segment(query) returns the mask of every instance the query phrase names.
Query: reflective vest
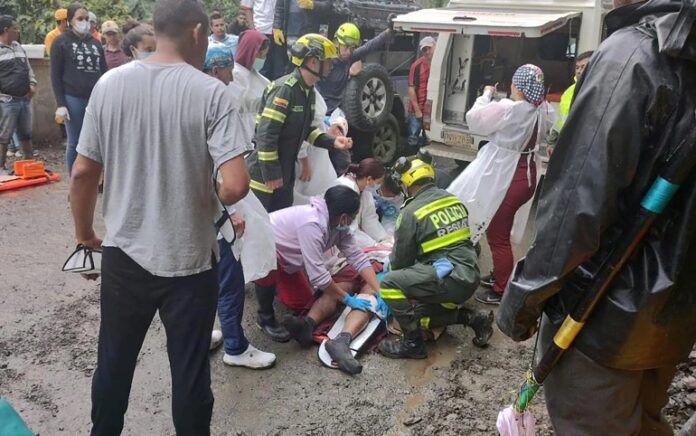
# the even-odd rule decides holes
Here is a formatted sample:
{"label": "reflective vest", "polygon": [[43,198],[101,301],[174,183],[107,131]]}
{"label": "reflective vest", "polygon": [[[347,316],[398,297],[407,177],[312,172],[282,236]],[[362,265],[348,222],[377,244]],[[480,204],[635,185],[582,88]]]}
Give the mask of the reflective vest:
{"label": "reflective vest", "polygon": [[559,115],[554,125],[553,129],[558,132],[560,132],[568,117],[575,89],[576,84],[574,83],[565,90],[561,97],[559,105]]}
{"label": "reflective vest", "polygon": [[[391,261],[392,269],[398,269],[410,266],[417,262],[424,263],[429,263],[438,258],[447,257],[454,265],[469,258],[469,252],[473,246],[470,240],[470,231],[468,223],[468,212],[465,206],[457,197],[442,189],[438,188],[434,185],[428,185],[417,192],[415,196],[407,200],[402,207],[401,213],[397,219],[395,234],[395,243]],[[459,255],[460,250],[466,250]]]}

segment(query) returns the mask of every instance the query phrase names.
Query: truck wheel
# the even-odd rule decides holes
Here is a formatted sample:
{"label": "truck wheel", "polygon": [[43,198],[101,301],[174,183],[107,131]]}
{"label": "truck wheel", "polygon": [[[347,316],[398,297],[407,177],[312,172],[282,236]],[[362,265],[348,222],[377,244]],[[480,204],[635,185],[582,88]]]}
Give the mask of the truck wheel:
{"label": "truck wheel", "polygon": [[401,143],[400,127],[398,121],[394,115],[389,114],[384,123],[376,130],[373,145],[373,156],[385,165],[391,164],[399,155],[402,148]]}
{"label": "truck wheel", "polygon": [[384,67],[378,64],[365,64],[362,71],[358,75],[351,78],[346,88],[343,105],[343,109],[351,126],[359,130],[370,132],[374,131],[385,122],[391,113],[394,95],[393,87],[387,71]]}

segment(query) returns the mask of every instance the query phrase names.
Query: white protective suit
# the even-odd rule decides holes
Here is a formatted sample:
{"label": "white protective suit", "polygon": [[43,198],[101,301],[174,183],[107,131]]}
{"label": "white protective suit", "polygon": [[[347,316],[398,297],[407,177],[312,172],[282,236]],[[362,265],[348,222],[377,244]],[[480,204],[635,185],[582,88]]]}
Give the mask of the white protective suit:
{"label": "white protective suit", "polygon": [[[554,121],[554,111],[546,101],[537,107],[526,101],[515,101],[508,99],[497,101],[491,101],[492,94],[487,90],[466,114],[467,123],[471,131],[479,135],[487,136],[490,142],[481,149],[476,157],[452,183],[447,190],[453,194],[457,195],[467,208],[469,215],[469,225],[471,232],[471,239],[475,244],[481,238],[499,207],[510,185],[519,160],[532,136],[534,127],[538,126],[536,142],[532,151],[525,153],[536,161],[537,175],[537,184],[540,176],[541,163],[537,153],[539,146],[544,140]],[[512,242],[519,243],[524,232],[531,207],[532,199],[516,212],[512,235]]]}
{"label": "white protective suit", "polygon": [[378,245],[378,243],[388,241],[390,236],[379,221],[379,217],[376,211],[374,198],[372,193],[366,189],[361,194],[355,180],[349,175],[345,175],[340,177],[333,182],[331,186],[343,185],[348,187],[360,194],[360,208],[358,214],[351,224],[353,235],[359,247],[364,248]]}
{"label": "white protective suit", "polygon": [[[265,209],[251,190],[246,196],[232,206],[228,206],[227,210],[230,215],[235,212],[241,214],[245,221],[245,232],[241,237],[237,238],[231,248],[236,258],[241,262],[246,284],[264,277],[278,266],[275,251],[275,242],[269,216]],[[255,133],[256,116],[260,109],[263,92],[270,82],[257,71],[248,69],[235,62],[233,73],[235,78],[229,85],[230,90],[238,101],[243,132],[248,151],[253,150],[254,146],[252,141]]]}
{"label": "white protective suit", "polygon": [[[296,166],[296,181],[294,189],[294,205],[304,205],[309,204],[310,197],[318,195],[322,195],[337,177],[337,175],[331,162],[328,150],[312,146],[308,143],[304,142],[298,155],[298,159],[308,157],[312,176],[310,182],[304,182],[299,179],[299,162]],[[315,112],[313,125],[319,125],[322,131],[326,132],[326,125],[324,121],[327,110],[327,106],[323,98],[319,93],[315,91]]]}
{"label": "white protective suit", "polygon": [[233,80],[228,86],[233,93],[234,97],[239,99],[240,104],[239,109],[243,124],[242,126],[244,135],[250,145],[254,137],[256,122],[256,117],[261,108],[263,94],[270,81],[254,69],[250,70],[236,62],[233,71]]}

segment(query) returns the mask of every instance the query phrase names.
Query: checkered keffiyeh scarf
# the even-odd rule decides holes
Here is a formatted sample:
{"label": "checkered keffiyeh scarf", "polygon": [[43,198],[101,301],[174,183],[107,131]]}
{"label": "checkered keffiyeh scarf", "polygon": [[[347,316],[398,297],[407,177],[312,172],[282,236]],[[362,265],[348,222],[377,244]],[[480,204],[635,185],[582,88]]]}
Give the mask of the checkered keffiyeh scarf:
{"label": "checkered keffiyeh scarf", "polygon": [[541,104],[544,100],[545,94],[544,76],[543,72],[539,67],[532,64],[527,64],[518,68],[514,74],[511,82],[523,93],[527,101],[537,106]]}

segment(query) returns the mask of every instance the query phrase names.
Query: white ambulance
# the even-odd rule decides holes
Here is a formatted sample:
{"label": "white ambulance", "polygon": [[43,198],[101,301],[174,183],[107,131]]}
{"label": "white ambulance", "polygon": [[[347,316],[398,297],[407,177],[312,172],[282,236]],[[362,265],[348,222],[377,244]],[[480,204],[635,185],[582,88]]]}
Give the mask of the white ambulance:
{"label": "white ambulance", "polygon": [[451,0],[447,8],[423,9],[399,16],[395,19],[395,29],[407,32],[434,35],[437,40],[428,83],[426,106],[424,110],[424,125],[431,142],[427,149],[434,155],[451,158],[463,165],[473,159],[487,139],[468,130],[465,115],[486,85],[498,84],[499,96],[504,97],[509,93],[511,78],[517,67],[527,63],[538,65],[544,71],[549,101],[556,104],[564,90],[573,83],[575,57],[582,52],[596,49],[604,35],[604,17],[612,8],[612,0],[532,0],[528,1],[498,0]]}

